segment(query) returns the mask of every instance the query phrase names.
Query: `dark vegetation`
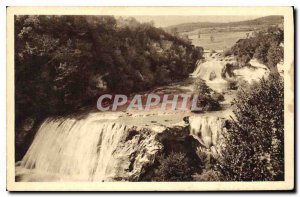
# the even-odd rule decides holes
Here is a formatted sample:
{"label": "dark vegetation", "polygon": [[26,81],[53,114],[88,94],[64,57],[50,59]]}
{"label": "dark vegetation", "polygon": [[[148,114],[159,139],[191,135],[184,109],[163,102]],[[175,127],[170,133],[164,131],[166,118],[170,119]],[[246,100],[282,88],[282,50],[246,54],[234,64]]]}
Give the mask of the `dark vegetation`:
{"label": "dark vegetation", "polygon": [[152,178],[153,181],[188,181],[192,180],[192,175],[194,171],[193,167],[190,163],[189,159],[184,153],[178,152],[170,152],[172,153],[167,156],[165,156],[161,155],[158,160],[159,165],[158,169],[156,169],[154,174]]}
{"label": "dark vegetation", "polygon": [[202,110],[200,111],[214,111],[222,109],[219,102],[224,100],[224,96],[221,94],[211,89],[202,78],[197,78],[194,85],[194,90],[197,95],[198,95],[197,106],[201,108]]}
{"label": "dark vegetation", "polygon": [[281,45],[284,41],[284,34],[282,29],[278,27],[271,27],[265,31],[261,31],[254,33],[254,36],[244,39],[239,40],[231,49],[232,53],[236,58],[240,66],[246,66],[249,61],[253,58],[255,58],[261,63],[266,65],[270,70],[271,74],[278,74],[277,64],[283,59],[283,46]]}
{"label": "dark vegetation", "polygon": [[139,24],[135,19],[117,19],[111,16],[16,16],[15,21],[15,89],[16,139],[16,159],[20,159],[27,149],[24,143],[36,124],[48,116],[69,114],[86,106],[96,105],[97,97],[104,93],[122,93],[127,94],[147,90],[156,86],[162,85],[188,77],[188,74],[194,70],[195,62],[202,57],[202,49],[193,46],[188,42],[167,33],[161,29],[153,27],[150,23]]}
{"label": "dark vegetation", "polygon": [[218,168],[222,175],[222,180],[247,181],[273,181],[284,180],[284,85],[282,77],[276,77],[271,75],[268,79],[261,79],[261,81],[252,85],[247,89],[241,89],[235,102],[235,112],[236,119],[232,120],[225,139],[226,146],[222,152],[222,156],[219,162]]}
{"label": "dark vegetation", "polygon": [[[169,133],[167,137],[160,142],[163,144],[163,149],[160,151],[155,159],[154,164],[150,166],[146,169],[144,174],[140,177],[139,181],[190,181],[193,179],[192,175],[197,172],[201,171],[204,166],[203,159],[197,155],[197,147],[200,143],[191,136],[189,136],[182,139],[177,134],[176,137],[172,137]],[[174,128],[169,131],[173,134],[177,132]],[[188,127],[186,127],[185,133],[189,133]],[[182,132],[181,127],[179,132]]]}

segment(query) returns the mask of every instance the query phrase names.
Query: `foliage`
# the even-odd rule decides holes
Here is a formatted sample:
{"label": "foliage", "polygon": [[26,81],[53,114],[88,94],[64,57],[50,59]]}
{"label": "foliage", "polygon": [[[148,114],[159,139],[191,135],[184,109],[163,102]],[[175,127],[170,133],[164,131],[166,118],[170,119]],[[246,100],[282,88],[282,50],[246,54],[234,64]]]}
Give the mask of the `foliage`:
{"label": "foliage", "polygon": [[237,90],[238,88],[238,81],[236,80],[232,80],[228,81],[228,89],[231,90]]}
{"label": "foliage", "polygon": [[265,31],[255,32],[254,36],[244,39],[239,40],[231,49],[232,52],[241,66],[245,66],[253,57],[257,59],[262,63],[268,66],[272,73],[277,73],[277,65],[283,58],[283,48],[281,45],[284,40],[284,34],[283,30],[277,27],[270,27]]}
{"label": "foliage", "polygon": [[192,169],[188,159],[183,153],[177,152],[171,152],[168,156],[164,157],[162,155],[159,159],[159,166],[157,170],[155,172],[153,178],[154,181],[190,181],[192,180],[192,176],[194,169]]}
{"label": "foliage", "polygon": [[222,181],[222,175],[219,171],[212,169],[207,169],[203,170],[200,174],[195,174],[193,177],[194,181]]}
{"label": "foliage", "polygon": [[213,92],[211,95],[213,100],[215,100],[219,102],[224,101],[225,100],[224,95],[218,92],[214,91]]}
{"label": "foliage", "polygon": [[15,92],[16,126],[18,133],[25,119],[29,117],[35,119],[42,119],[48,116],[68,114],[87,106],[91,105],[95,106],[98,96],[104,93],[128,93],[147,90],[155,86],[165,84],[188,77],[189,73],[193,71],[196,61],[202,57],[203,49],[195,47],[181,39],[173,36],[158,28],[153,27],[150,23],[139,23],[133,18],[118,20],[111,16],[70,16],[20,15],[15,17]]}
{"label": "foliage", "polygon": [[267,62],[269,63],[269,67],[272,72],[272,73],[277,72],[272,70],[276,69],[276,68],[275,64],[276,66],[282,59],[283,61],[283,54],[284,56],[283,47],[279,47],[274,44],[272,44],[269,49],[268,51],[267,58]]}
{"label": "foliage", "polygon": [[222,156],[217,167],[221,173],[224,180],[243,181],[276,181],[284,179],[284,102],[283,98],[284,90],[283,79],[278,76],[276,77],[271,75],[267,80],[263,79],[258,83],[251,86],[246,90],[241,90],[235,103],[235,120],[232,120],[225,137],[226,145],[222,152]]}
{"label": "foliage", "polygon": [[203,109],[201,110],[204,111],[212,111],[219,110],[220,108],[219,100],[220,101],[221,101],[225,98],[221,94],[214,91],[207,85],[203,79],[199,78],[197,78],[194,85],[194,90],[198,95],[197,106]]}

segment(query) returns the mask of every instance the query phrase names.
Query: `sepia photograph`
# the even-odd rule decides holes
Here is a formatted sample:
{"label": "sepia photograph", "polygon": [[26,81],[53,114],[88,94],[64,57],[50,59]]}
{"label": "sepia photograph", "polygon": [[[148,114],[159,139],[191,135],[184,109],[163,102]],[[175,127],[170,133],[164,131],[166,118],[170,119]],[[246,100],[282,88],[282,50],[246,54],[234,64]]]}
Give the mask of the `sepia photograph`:
{"label": "sepia photograph", "polygon": [[7,115],[7,187],[9,191],[179,191],[292,190],[294,186],[294,28],[293,7],[97,7],[43,7],[36,9],[29,7],[7,7]]}

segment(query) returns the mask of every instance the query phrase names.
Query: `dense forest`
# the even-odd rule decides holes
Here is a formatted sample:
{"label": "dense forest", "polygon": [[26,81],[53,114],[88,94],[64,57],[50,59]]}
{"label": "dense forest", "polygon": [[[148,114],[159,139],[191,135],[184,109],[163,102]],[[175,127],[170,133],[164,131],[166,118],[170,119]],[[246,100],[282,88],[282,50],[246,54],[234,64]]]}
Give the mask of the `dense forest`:
{"label": "dense forest", "polygon": [[29,146],[29,138],[33,138],[32,130],[44,118],[53,115],[61,115],[71,113],[83,107],[95,105],[98,96],[104,93],[122,93],[127,94],[147,90],[156,86],[170,83],[188,77],[188,74],[194,70],[196,61],[202,57],[203,49],[199,47],[195,47],[186,41],[167,33],[162,29],[156,28],[150,23],[139,23],[133,18],[115,18],[111,16],[24,16],[15,16],[15,88],[16,148],[18,152],[15,158],[20,159]]}

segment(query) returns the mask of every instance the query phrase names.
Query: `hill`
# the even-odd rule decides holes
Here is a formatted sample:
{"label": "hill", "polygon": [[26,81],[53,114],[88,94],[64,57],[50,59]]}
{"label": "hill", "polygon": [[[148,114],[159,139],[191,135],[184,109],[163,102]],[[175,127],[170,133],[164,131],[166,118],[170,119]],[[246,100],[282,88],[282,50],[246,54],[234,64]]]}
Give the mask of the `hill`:
{"label": "hill", "polygon": [[266,26],[282,24],[283,22],[283,16],[276,15],[272,15],[272,16],[261,17],[256,19],[250,20],[233,22],[223,23],[203,22],[186,23],[170,26],[164,28],[166,31],[171,32],[175,29],[176,29],[178,33],[188,32],[193,31],[197,29],[204,28],[216,28],[220,27],[224,28],[225,27],[232,28],[244,26],[255,27],[262,26]]}

